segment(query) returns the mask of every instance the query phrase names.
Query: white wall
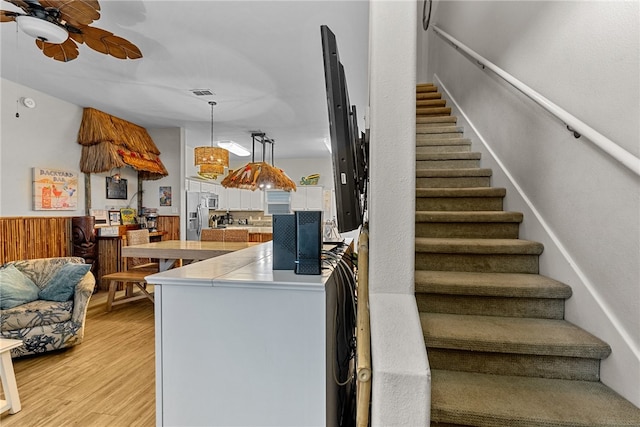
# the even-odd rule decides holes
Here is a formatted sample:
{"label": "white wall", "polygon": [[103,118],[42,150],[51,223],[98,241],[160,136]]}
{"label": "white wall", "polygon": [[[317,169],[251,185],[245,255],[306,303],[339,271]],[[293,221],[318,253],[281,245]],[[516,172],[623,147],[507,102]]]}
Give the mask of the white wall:
{"label": "white wall", "polygon": [[[613,354],[601,364],[602,381],[636,404],[640,405],[640,329],[638,314],[640,306],[640,221],[640,179],[583,138],[577,140],[555,119],[498,78],[483,71],[431,31],[420,36],[419,51],[428,43],[428,63],[419,64],[418,73],[426,75],[447,89],[474,144],[474,150],[483,152],[483,165],[494,169],[493,185],[508,187],[505,209],[526,212],[520,237],[540,241],[546,246],[540,264],[541,272],[569,284],[575,293],[566,303],[566,318],[605,340],[612,346]],[[491,2],[457,1],[437,3],[432,21],[454,37],[635,155],[640,155],[640,65],[640,2]]]}
{"label": "white wall", "polygon": [[406,425],[428,425],[430,413],[430,374],[414,294],[415,161],[416,3],[408,1],[370,1],[369,91],[370,115],[370,194],[369,198],[370,254],[370,296],[372,364],[372,404],[371,417],[373,426]]}
{"label": "white wall", "polygon": [[[5,79],[1,79],[0,144],[1,159],[0,182],[0,216],[84,216],[84,180],[79,167],[81,147],[77,142],[77,135],[82,117],[82,108]],[[32,211],[33,188],[32,183],[32,167],[44,167],[71,171],[79,174],[78,202],[77,211]],[[18,106],[20,118],[16,118],[16,100],[22,97],[29,97],[34,99],[37,105],[33,110]]]}
{"label": "white wall", "polygon": [[[80,172],[81,147],[76,140],[82,117],[83,108],[2,78],[0,150],[0,216],[85,216],[84,174]],[[32,167],[45,167],[72,171],[79,174],[78,193],[78,208],[73,211],[32,211]],[[145,181],[142,186],[145,191],[144,206],[155,207],[159,206],[158,186],[172,186],[175,193],[180,187],[180,129],[149,129],[149,133],[161,152],[161,158],[170,175],[157,181]],[[95,209],[119,208],[129,206],[137,208],[137,174],[131,167],[120,169],[121,176],[127,180],[128,200],[106,199],[106,177],[109,173],[91,174],[91,207]],[[16,119],[16,100],[22,97],[32,97],[38,105],[35,109],[19,108],[20,117]],[[163,215],[176,214],[172,208],[160,208],[159,213]],[[174,207],[179,207],[181,192],[174,194]]]}

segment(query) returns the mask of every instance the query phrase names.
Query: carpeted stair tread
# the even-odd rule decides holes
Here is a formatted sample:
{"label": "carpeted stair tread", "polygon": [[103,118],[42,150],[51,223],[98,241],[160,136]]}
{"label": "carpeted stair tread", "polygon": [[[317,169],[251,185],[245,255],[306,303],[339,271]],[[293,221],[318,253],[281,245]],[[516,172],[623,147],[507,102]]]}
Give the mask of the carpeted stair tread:
{"label": "carpeted stair tread", "polygon": [[441,94],[437,92],[418,92],[420,93],[416,93],[416,100],[437,99],[441,99]]}
{"label": "carpeted stair tread", "polygon": [[440,198],[442,197],[457,198],[455,197],[464,198],[475,197],[479,198],[490,197],[504,197],[506,194],[506,189],[497,187],[472,187],[468,188],[416,188],[416,197],[436,197]]}
{"label": "carpeted stair tread", "polygon": [[519,212],[499,211],[416,211],[416,222],[470,222],[491,223],[514,222],[521,223],[523,219],[523,214]]}
{"label": "carpeted stair tread", "polygon": [[431,253],[460,254],[515,254],[540,255],[543,251],[544,247],[541,243],[537,242],[519,239],[493,239],[471,238],[437,238],[415,237],[415,244],[416,252]]}
{"label": "carpeted stair tread", "polygon": [[481,157],[481,153],[475,152],[466,151],[464,152],[443,152],[421,153],[416,153],[416,161],[443,160],[465,160],[469,159],[474,160],[479,160]]}
{"label": "carpeted stair tread", "polygon": [[464,425],[506,427],[605,427],[640,426],[640,410],[600,382],[550,379],[460,372],[432,369],[431,415],[432,425],[437,426],[441,423]]}
{"label": "carpeted stair tread", "polygon": [[457,116],[423,116],[421,117],[416,117],[416,127],[425,126],[438,125],[445,124],[453,124],[457,123]]}
{"label": "carpeted stair tread", "polygon": [[461,127],[453,125],[443,124],[444,125],[437,126],[417,127],[416,132],[417,136],[428,134],[455,133],[462,135],[464,129]]}
{"label": "carpeted stair tread", "polygon": [[416,85],[416,93],[431,92],[437,92],[437,87],[432,83],[422,83]]}
{"label": "carpeted stair tread", "polygon": [[428,107],[424,108],[416,108],[416,114],[419,115],[450,115],[452,110],[451,111],[451,107]]}
{"label": "carpeted stair tread", "polygon": [[438,313],[427,313],[421,312],[420,318],[427,348],[432,347],[480,352],[512,353],[602,359],[607,357],[611,351],[610,347],[604,342],[565,320],[534,318],[526,318]]}
{"label": "carpeted stair tread", "polygon": [[490,296],[529,298],[542,298],[565,299],[571,297],[572,293],[571,287],[560,282],[542,275],[534,274],[510,273],[477,273],[463,272],[431,271],[423,270],[415,272],[415,287],[416,293],[432,293],[457,295]]}
{"label": "carpeted stair tread", "polygon": [[435,99],[417,99],[416,102],[416,107],[419,108],[446,107],[446,100],[440,99],[442,98],[439,98]]}
{"label": "carpeted stair tread", "polygon": [[492,169],[482,168],[466,168],[444,169],[427,168],[429,169],[416,169],[416,178],[437,177],[488,177],[492,176]]}

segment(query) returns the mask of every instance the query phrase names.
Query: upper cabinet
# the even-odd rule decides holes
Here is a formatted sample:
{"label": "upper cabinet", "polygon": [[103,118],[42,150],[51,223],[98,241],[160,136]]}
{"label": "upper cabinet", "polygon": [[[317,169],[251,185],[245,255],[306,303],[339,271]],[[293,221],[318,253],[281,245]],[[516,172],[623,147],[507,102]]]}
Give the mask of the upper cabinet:
{"label": "upper cabinet", "polygon": [[323,210],[323,186],[298,186],[296,191],[291,191],[291,211],[312,211]]}
{"label": "upper cabinet", "polygon": [[264,209],[263,202],[263,192],[258,190],[254,191],[232,188],[225,188],[221,187],[219,194],[219,206],[218,210],[231,211],[261,211]]}

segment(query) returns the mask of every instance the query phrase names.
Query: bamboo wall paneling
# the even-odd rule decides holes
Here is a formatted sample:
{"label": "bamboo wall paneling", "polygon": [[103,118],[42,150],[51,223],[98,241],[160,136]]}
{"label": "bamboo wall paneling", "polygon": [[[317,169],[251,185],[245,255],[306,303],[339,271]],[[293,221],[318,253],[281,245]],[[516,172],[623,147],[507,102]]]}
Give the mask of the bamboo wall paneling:
{"label": "bamboo wall paneling", "polygon": [[159,215],[157,219],[157,226],[158,230],[162,231],[167,232],[162,238],[162,240],[180,240],[180,216],[165,216]]}
{"label": "bamboo wall paneling", "polygon": [[0,263],[24,259],[72,256],[71,217],[1,217],[0,222],[0,229],[2,233],[0,241]]}

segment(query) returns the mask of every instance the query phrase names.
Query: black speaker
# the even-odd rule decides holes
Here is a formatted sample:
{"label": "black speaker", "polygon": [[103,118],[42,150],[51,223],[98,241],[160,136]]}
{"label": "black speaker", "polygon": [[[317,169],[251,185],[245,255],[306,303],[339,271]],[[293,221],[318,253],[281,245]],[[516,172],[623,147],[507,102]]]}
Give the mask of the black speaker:
{"label": "black speaker", "polygon": [[275,214],[272,216],[273,238],[273,245],[272,266],[273,270],[294,270],[296,258],[296,233],[295,218],[293,214]]}
{"label": "black speaker", "polygon": [[295,274],[316,275],[321,274],[322,234],[322,211],[295,211],[296,239],[296,247]]}

